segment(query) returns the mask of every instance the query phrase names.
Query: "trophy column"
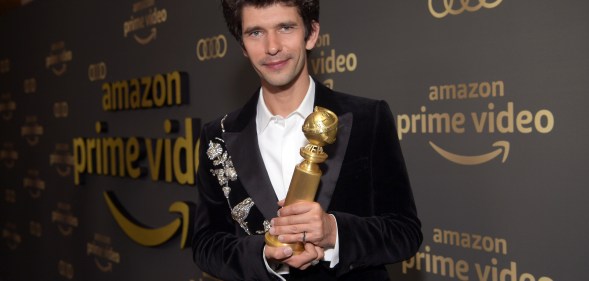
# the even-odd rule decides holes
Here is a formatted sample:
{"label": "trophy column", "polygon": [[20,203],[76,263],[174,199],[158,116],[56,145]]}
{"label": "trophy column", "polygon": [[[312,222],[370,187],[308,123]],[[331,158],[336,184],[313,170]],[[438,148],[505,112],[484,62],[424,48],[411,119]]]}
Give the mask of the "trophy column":
{"label": "trophy column", "polygon": [[[314,112],[309,115],[305,120],[302,129],[305,136],[309,142],[305,147],[301,147],[300,153],[304,160],[295,167],[293,175],[285,201],[285,207],[298,201],[314,201],[322,173],[318,165],[326,160],[328,156],[323,150],[324,145],[334,143],[336,139],[338,119],[334,113],[324,108],[319,107],[315,107]],[[279,241],[276,236],[266,232],[265,237],[265,241],[267,245],[275,247],[289,247],[293,249],[293,253],[298,254],[304,251],[304,245],[302,242],[290,243],[283,243]]]}

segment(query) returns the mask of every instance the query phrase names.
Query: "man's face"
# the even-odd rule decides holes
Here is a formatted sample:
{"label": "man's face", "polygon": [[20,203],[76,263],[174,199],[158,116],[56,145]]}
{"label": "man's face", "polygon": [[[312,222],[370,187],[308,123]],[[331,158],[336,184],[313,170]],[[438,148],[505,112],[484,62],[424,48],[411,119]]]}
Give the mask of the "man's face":
{"label": "man's face", "polygon": [[319,25],[315,23],[307,41],[304,40],[305,34],[305,29],[303,21],[296,7],[291,7],[280,4],[260,8],[245,6],[242,12],[242,24],[244,55],[248,57],[262,81],[263,87],[284,88],[294,84],[302,77],[308,75],[306,55],[306,50],[312,49],[316,42]]}

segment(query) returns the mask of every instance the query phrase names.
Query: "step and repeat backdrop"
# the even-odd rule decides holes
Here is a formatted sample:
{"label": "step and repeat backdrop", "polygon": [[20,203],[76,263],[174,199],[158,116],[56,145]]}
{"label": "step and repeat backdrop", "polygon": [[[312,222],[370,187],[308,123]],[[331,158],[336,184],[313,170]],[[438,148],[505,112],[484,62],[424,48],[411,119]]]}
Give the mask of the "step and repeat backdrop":
{"label": "step and repeat backdrop", "polygon": [[[240,106],[255,92],[259,81],[237,43],[225,28],[218,1],[157,0],[89,1],[56,0],[35,2],[0,16],[0,280],[215,280],[192,264],[190,245],[193,209],[198,187],[194,185],[200,125]],[[584,280],[588,277],[589,197],[588,184],[589,105],[589,3],[580,1],[515,0],[412,0],[378,1],[324,0],[321,13],[321,37],[308,62],[313,76],[336,90],[388,101],[395,116],[397,131],[406,159],[419,212],[423,223],[424,243],[414,258],[388,267],[393,280],[551,281],[556,280]]]}

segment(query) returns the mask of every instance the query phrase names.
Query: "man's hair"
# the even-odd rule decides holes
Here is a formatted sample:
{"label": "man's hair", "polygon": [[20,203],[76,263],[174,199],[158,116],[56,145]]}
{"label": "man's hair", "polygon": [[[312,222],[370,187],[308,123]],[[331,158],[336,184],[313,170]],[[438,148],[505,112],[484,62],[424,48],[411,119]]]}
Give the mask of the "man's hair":
{"label": "man's hair", "polygon": [[232,34],[243,46],[242,35],[242,11],[244,6],[252,6],[258,8],[266,7],[276,4],[282,4],[288,6],[297,8],[300,16],[302,17],[305,29],[305,41],[307,40],[312,30],[312,22],[319,22],[319,0],[222,0],[222,5],[224,17],[228,28]]}

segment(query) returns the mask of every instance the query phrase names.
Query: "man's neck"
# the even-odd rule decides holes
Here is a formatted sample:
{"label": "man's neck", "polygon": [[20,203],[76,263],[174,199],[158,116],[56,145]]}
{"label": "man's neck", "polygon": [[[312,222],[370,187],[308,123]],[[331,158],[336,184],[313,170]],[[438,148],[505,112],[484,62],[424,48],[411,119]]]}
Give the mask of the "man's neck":
{"label": "man's neck", "polygon": [[308,74],[305,74],[293,84],[282,87],[274,87],[262,84],[262,95],[267,108],[274,115],[278,115],[285,117],[296,110],[305,98],[309,87],[310,81]]}

